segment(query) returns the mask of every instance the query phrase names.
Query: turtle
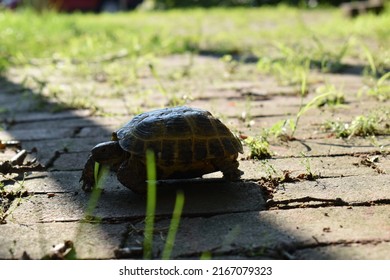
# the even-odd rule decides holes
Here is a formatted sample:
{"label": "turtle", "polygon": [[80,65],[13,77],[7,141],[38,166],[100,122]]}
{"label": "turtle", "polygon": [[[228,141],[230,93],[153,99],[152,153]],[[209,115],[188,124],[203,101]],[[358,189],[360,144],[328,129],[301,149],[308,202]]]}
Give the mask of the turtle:
{"label": "turtle", "polygon": [[197,178],[203,175],[217,171],[222,171],[224,179],[231,181],[238,181],[243,173],[239,168],[238,154],[243,152],[241,141],[217,118],[208,111],[201,109],[184,106],[175,107],[159,109],[139,114],[118,130],[112,133],[111,141],[104,142],[96,145],[92,150],[83,170],[80,180],[84,191],[91,191],[95,185],[94,176],[94,168],[95,162],[110,166],[112,171],[116,172],[117,178],[121,184],[137,193],[145,193],[147,184],[146,157],[146,150],[154,151],[156,167],[156,180]]}

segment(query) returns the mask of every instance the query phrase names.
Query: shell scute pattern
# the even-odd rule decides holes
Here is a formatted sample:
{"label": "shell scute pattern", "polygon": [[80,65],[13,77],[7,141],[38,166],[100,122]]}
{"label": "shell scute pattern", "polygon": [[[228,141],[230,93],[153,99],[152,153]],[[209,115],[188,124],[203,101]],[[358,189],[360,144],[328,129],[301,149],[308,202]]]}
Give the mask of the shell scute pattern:
{"label": "shell scute pattern", "polygon": [[206,158],[207,158],[207,150],[208,150],[207,146],[207,142],[204,141],[200,139],[195,139],[194,142],[194,149],[196,152],[194,156],[194,159],[198,161],[203,159]]}
{"label": "shell scute pattern", "polygon": [[221,121],[215,118],[207,111],[185,107],[178,108],[170,108],[144,113],[137,116],[123,127],[116,132],[121,147],[126,151],[139,156],[144,156],[146,149],[152,149],[163,163],[167,165],[174,164],[186,164],[204,159],[216,158],[235,154],[242,151],[242,147],[240,142]]}
{"label": "shell scute pattern", "polygon": [[162,133],[161,137],[164,137],[172,139],[182,138],[187,137],[192,137],[192,127],[190,122],[184,117],[186,116],[176,116],[176,117],[169,119],[166,120],[165,125],[165,129],[161,131],[163,132]]}

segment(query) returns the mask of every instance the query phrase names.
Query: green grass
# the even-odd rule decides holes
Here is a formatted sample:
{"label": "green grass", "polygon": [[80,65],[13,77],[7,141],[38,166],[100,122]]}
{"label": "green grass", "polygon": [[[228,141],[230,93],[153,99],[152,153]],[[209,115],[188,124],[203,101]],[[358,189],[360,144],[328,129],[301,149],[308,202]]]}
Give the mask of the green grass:
{"label": "green grass", "polygon": [[327,131],[334,133],[336,137],[341,138],[349,138],[359,136],[363,137],[381,135],[390,135],[390,111],[387,109],[379,109],[366,115],[358,115],[350,122],[335,121],[331,120],[326,122],[324,126]]}
{"label": "green grass", "polygon": [[[153,255],[153,243],[154,231],[155,213],[157,201],[157,182],[155,156],[153,151],[147,149],[146,156],[147,186],[146,212],[145,217],[145,223],[143,249],[143,259],[152,259]],[[94,176],[95,184],[87,204],[83,222],[92,223],[101,223],[101,218],[93,216],[93,213],[96,208],[102,192],[104,180],[107,177],[109,170],[107,166],[103,166],[96,162],[95,161],[94,170]],[[171,222],[169,227],[164,248],[162,254],[162,259],[170,259],[175,242],[176,234],[178,230],[185,200],[183,191],[178,191],[176,198],[175,205],[173,210]],[[0,204],[0,225],[6,216]],[[82,226],[80,226],[76,238],[77,240],[82,231]],[[3,186],[0,181],[0,199],[3,192]]]}
{"label": "green grass", "polygon": [[[157,201],[156,174],[156,169],[155,156],[153,150],[147,150],[146,155],[147,183],[147,192],[146,211],[145,224],[143,248],[143,259],[152,259],[153,255],[153,246],[154,226],[156,205]],[[178,230],[185,200],[183,191],[178,191],[176,198],[175,205],[173,210],[172,217],[162,254],[162,259],[170,259],[175,242],[176,234]]]}
{"label": "green grass", "polygon": [[92,190],[90,197],[87,204],[83,221],[88,222],[99,223],[101,219],[100,218],[93,215],[93,213],[96,208],[102,193],[103,189],[104,180],[107,178],[109,172],[109,168],[106,166],[98,164],[100,163],[95,162],[94,169],[94,179],[95,185]]}
{"label": "green grass", "polygon": [[264,129],[265,140],[272,136],[281,140],[286,141],[295,140],[294,136],[296,131],[297,131],[300,120],[303,115],[310,110],[318,106],[325,100],[328,100],[330,96],[334,95],[334,90],[327,90],[324,92],[320,92],[304,105],[304,98],[307,94],[307,74],[301,71],[300,102],[299,107],[297,112],[294,118],[290,118],[284,119],[278,121],[268,129]]}
{"label": "green grass", "polygon": [[364,87],[359,91],[359,95],[366,94],[369,96],[374,96],[377,100],[382,101],[386,101],[390,99],[390,72],[388,72],[376,80],[376,78],[371,78],[368,83],[368,85]]}
{"label": "green grass", "polygon": [[176,234],[178,230],[183,209],[185,200],[184,194],[182,191],[178,191],[176,198],[176,200],[173,212],[171,222],[166,240],[162,255],[162,259],[166,260],[170,259],[173,248],[175,242]]}
{"label": "green grass", "polygon": [[[207,51],[218,53],[253,53],[263,57],[275,52],[275,42],[288,49],[308,51],[312,50],[314,60],[318,60],[327,69],[330,65],[328,61],[338,61],[352,46],[345,47],[345,38],[351,38],[369,40],[374,48],[384,47],[390,45],[390,30],[385,27],[390,26],[390,19],[388,11],[379,17],[364,16],[352,21],[343,18],[337,10],[329,10],[326,15],[319,10],[310,12],[282,6],[275,8],[242,8],[232,9],[216,8],[208,10],[199,9],[122,13],[113,15],[107,14],[58,14],[51,12],[37,14],[30,10],[20,11],[16,13],[5,11],[0,15],[0,36],[2,43],[0,50],[1,64],[3,68],[11,64],[23,64],[31,62],[31,58],[44,58],[52,60],[68,60],[76,62],[81,59],[93,60],[106,58],[126,49],[128,57],[150,54],[163,55],[175,53]],[[362,51],[355,48],[352,52],[359,56]]]}
{"label": "green grass", "polygon": [[25,179],[24,175],[22,180],[17,180],[0,173],[1,180],[5,180],[13,181],[17,187],[15,188],[7,189],[3,181],[0,181],[0,225],[7,223],[6,219],[10,216],[12,217],[12,214],[21,203],[23,197],[28,197],[30,194],[26,190],[24,185]]}
{"label": "green grass", "polygon": [[243,140],[244,144],[248,146],[250,151],[249,158],[254,159],[259,159],[257,160],[269,158],[272,156],[272,152],[270,151],[269,144],[265,137],[254,137],[248,136],[247,138]]}
{"label": "green grass", "polygon": [[[55,112],[71,108],[80,109],[91,109],[96,115],[117,114],[105,108],[105,103],[98,103],[103,98],[121,98],[133,94],[128,107],[131,113],[140,111],[137,104],[146,103],[150,107],[183,105],[192,99],[191,94],[202,90],[202,83],[198,82],[190,88],[191,81],[207,81],[212,75],[216,83],[223,83],[227,80],[258,80],[261,74],[271,75],[282,85],[293,85],[298,88],[304,83],[309,87],[317,81],[312,72],[336,72],[343,69],[346,60],[352,60],[364,66],[367,76],[376,79],[390,68],[388,46],[390,42],[390,22],[389,11],[378,17],[367,15],[351,20],[345,19],[337,9],[313,10],[301,10],[280,5],[275,8],[268,7],[256,8],[234,8],[193,9],[160,11],[139,11],[114,14],[58,14],[50,11],[39,14],[27,9],[16,12],[4,11],[0,16],[0,72],[7,76],[7,69],[18,67],[21,74],[26,76],[23,85],[33,93],[34,103],[30,110],[50,110]],[[188,64],[169,70],[159,64],[159,59],[167,55],[184,53],[189,57]],[[195,65],[193,58],[201,52],[219,56],[223,69]],[[378,82],[378,91],[373,84],[370,94],[386,90],[387,83]],[[158,99],[148,97],[149,93],[156,93],[168,100],[163,104],[158,103]],[[243,59],[248,56],[257,57],[257,64],[248,64]],[[146,88],[144,78],[151,79]],[[136,99],[141,100],[134,105]],[[50,105],[45,100],[51,100]]]}
{"label": "green grass", "polygon": [[300,85],[303,81],[303,77],[307,76],[310,69],[310,60],[306,58],[301,58],[297,57],[297,53],[293,52],[286,52],[281,54],[282,58],[273,59],[269,57],[264,57],[259,60],[257,64],[257,68],[261,73],[270,74],[276,77],[278,83],[285,86],[294,85]]}
{"label": "green grass", "polygon": [[316,100],[316,106],[319,107],[323,107],[336,108],[345,107],[346,105],[345,94],[342,89],[338,89],[335,85],[331,84],[327,84],[319,87],[316,89],[316,93],[321,97]]}
{"label": "green grass", "polygon": [[300,175],[301,178],[304,178],[308,180],[315,180],[321,176],[314,174],[312,169],[311,164],[310,157],[306,156],[302,151],[301,153],[302,158],[301,160],[301,164],[305,167],[306,173]]}
{"label": "green grass", "polygon": [[156,203],[156,173],[155,156],[153,151],[147,149],[146,155],[147,181],[147,192],[146,213],[145,222],[144,241],[143,245],[144,253],[143,255],[144,259],[151,259],[152,257],[153,240],[154,226],[155,215]]}

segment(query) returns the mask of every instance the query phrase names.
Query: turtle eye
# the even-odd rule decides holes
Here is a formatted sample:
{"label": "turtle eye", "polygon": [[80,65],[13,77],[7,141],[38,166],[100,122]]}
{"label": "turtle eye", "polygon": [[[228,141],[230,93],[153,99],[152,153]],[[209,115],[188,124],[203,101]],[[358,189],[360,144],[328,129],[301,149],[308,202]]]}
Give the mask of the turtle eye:
{"label": "turtle eye", "polygon": [[116,132],[112,132],[112,135],[111,140],[114,141],[118,141],[118,137]]}

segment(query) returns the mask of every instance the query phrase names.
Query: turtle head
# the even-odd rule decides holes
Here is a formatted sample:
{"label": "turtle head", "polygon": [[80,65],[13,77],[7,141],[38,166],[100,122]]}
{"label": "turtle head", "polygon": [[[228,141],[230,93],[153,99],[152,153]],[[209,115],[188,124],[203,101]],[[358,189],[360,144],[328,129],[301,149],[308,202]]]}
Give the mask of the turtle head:
{"label": "turtle head", "polygon": [[122,161],[126,153],[125,152],[120,146],[118,141],[107,141],[109,142],[104,142],[97,145],[91,150],[91,152],[93,160],[102,164],[107,164],[112,165],[118,163]]}

